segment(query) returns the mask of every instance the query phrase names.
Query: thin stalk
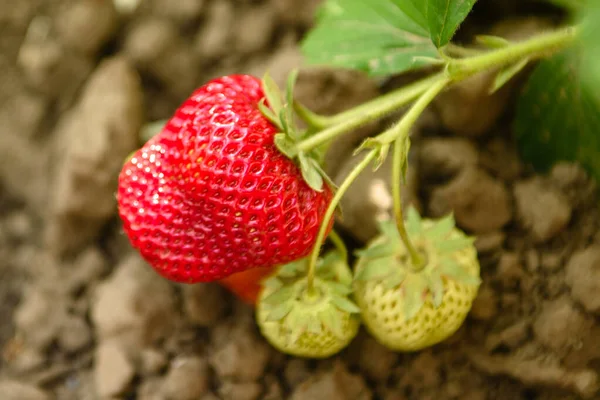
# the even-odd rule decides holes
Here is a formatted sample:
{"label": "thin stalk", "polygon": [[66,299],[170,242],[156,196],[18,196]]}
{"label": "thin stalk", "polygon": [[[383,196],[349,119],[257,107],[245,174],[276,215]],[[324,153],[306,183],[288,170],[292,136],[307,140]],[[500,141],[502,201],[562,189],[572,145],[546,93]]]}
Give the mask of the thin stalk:
{"label": "thin stalk", "polygon": [[459,81],[477,73],[493,68],[503,66],[520,60],[525,57],[534,58],[537,56],[541,56],[546,53],[562,49],[569,44],[575,39],[579,28],[571,26],[551,32],[538,35],[530,39],[507,46],[481,55],[450,61],[447,66],[447,72],[450,78],[454,81]]}
{"label": "thin stalk", "polygon": [[399,234],[410,255],[412,264],[415,269],[419,269],[423,264],[423,259],[411,241],[405,227],[401,199],[402,170],[404,154],[402,146],[403,140],[401,139],[397,139],[394,145],[392,177],[392,189],[394,216]]}
{"label": "thin stalk", "polygon": [[317,238],[310,256],[307,277],[307,290],[310,295],[314,290],[314,278],[316,266],[321,247],[324,242],[327,228],[340,200],[351,185],[362,171],[374,160],[377,155],[378,151],[374,149],[367,154],[361,162],[354,167],[337,190],[326,211],[318,233]]}
{"label": "thin stalk", "polygon": [[346,261],[348,260],[348,252],[344,242],[337,232],[336,231],[332,229],[328,237],[332,242],[336,248],[337,250],[341,255],[343,260]]}
{"label": "thin stalk", "polygon": [[379,119],[388,114],[409,103],[426,91],[435,83],[445,79],[444,73],[439,73],[398,89],[371,101],[358,106],[352,109],[338,114],[332,117],[320,117],[328,119],[327,124],[330,126],[316,134],[307,138],[296,145],[298,152],[307,152],[331,140],[340,135]]}

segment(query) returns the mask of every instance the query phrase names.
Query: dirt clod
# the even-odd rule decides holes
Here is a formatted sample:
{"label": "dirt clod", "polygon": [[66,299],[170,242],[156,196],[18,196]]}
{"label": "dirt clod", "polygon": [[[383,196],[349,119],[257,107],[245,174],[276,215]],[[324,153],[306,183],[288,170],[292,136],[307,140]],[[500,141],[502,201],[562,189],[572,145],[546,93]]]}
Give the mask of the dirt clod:
{"label": "dirt clod", "polygon": [[209,369],[208,362],[200,357],[190,356],[183,356],[173,360],[164,381],[164,393],[168,399],[187,400],[193,400],[197,399],[209,391]]}
{"label": "dirt clod", "polygon": [[4,400],[49,400],[50,396],[39,388],[14,380],[7,380],[5,379],[0,381],[0,397]]}
{"label": "dirt clod", "polygon": [[333,371],[321,373],[312,377],[295,388],[290,398],[292,400],[308,400],[318,398],[324,398],[334,400],[354,399],[359,400],[368,400],[372,398],[372,394],[366,386],[362,378],[356,375],[351,374],[339,363],[334,366]]}
{"label": "dirt clod", "polygon": [[558,190],[548,185],[540,178],[536,178],[525,181],[519,182],[515,185],[514,194],[518,213],[522,220],[524,225],[531,231],[538,242],[543,242],[552,238],[566,226],[571,218],[572,210],[567,198]]}
{"label": "dirt clod", "polygon": [[578,252],[573,255],[566,266],[566,282],[570,287],[573,297],[585,307],[589,312],[600,314],[600,296],[597,295],[600,293],[600,247],[593,245],[584,250]]}
{"label": "dirt clod", "polygon": [[95,359],[95,371],[94,376],[98,395],[102,397],[111,397],[123,394],[127,389],[134,375],[135,371],[124,351],[118,344],[113,341],[103,342],[96,350]]}
{"label": "dirt clod", "polygon": [[477,168],[466,168],[449,183],[436,189],[432,192],[429,207],[432,214],[439,217],[453,211],[458,226],[476,233],[486,233],[498,230],[508,223],[512,217],[512,204],[508,193],[504,185],[482,170]]}

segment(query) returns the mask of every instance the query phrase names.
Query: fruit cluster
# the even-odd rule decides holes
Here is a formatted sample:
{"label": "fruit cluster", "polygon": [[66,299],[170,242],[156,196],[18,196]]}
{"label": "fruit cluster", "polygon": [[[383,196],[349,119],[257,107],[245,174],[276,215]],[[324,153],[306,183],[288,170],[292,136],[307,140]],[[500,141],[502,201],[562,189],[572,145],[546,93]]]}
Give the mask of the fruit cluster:
{"label": "fruit cluster", "polygon": [[[479,266],[472,239],[457,229],[451,216],[438,220],[422,219],[414,209],[409,209],[405,222],[397,200],[396,219],[381,221],[381,234],[358,253],[355,267],[350,269],[346,247],[334,231],[332,217],[345,190],[369,163],[381,163],[393,143],[397,178],[405,168],[409,125],[399,123],[400,129],[387,131],[367,143],[368,154],[338,189],[333,185],[321,168],[322,149],[333,136],[311,122],[312,113],[296,103],[293,97],[295,73],[292,73],[284,96],[268,76],[262,80],[248,75],[225,76],[211,81],[196,90],[177,110],[160,131],[126,161],[119,178],[117,198],[124,229],[131,243],[159,274],[169,280],[188,284],[217,281],[250,304],[256,305],[256,319],[263,335],[275,347],[291,355],[315,358],[327,357],[340,351],[354,338],[362,322],[376,339],[395,351],[412,351],[438,343],[456,331],[464,321],[479,287]],[[345,122],[328,126],[340,134],[360,124],[365,108]],[[331,238],[336,248],[319,256],[325,238]],[[305,118],[309,128],[300,131],[294,123],[298,113]]]}

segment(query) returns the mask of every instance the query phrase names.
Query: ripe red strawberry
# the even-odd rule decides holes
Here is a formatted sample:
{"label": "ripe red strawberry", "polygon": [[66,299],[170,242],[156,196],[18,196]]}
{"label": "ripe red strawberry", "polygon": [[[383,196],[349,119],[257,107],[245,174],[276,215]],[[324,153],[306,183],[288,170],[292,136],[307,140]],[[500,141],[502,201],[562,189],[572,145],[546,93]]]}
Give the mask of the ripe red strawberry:
{"label": "ripe red strawberry", "polygon": [[217,282],[227,289],[247,304],[251,305],[255,305],[262,288],[262,281],[266,279],[276,272],[276,268],[254,268],[233,274]]}
{"label": "ripe red strawberry", "polygon": [[277,149],[273,142],[278,129],[258,108],[259,102],[265,98],[260,80],[254,76],[234,75],[216,79],[199,88],[179,107],[160,133],[151,139],[127,161],[120,175],[117,198],[124,229],[132,244],[159,274],[173,281],[188,283],[204,282],[222,279],[234,273],[257,267],[271,267],[306,256],[311,250],[332,194],[326,185],[321,192],[309,188],[296,164]]}

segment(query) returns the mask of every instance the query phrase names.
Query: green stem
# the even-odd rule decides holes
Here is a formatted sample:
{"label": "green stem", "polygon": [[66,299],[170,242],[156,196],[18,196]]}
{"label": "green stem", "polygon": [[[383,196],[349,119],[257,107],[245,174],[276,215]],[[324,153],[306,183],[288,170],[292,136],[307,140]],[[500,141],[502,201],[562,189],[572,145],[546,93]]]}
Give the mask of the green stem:
{"label": "green stem", "polygon": [[390,129],[382,133],[375,138],[376,141],[382,144],[388,144],[402,137],[407,136],[410,130],[414,125],[417,120],[426,108],[441,91],[450,83],[450,79],[442,79],[429,87],[418,99],[403,117],[400,122]]}
{"label": "green stem", "polygon": [[412,243],[405,227],[401,198],[401,188],[403,163],[406,162],[403,146],[404,141],[399,139],[395,142],[394,147],[392,177],[392,191],[394,211],[394,216],[399,234],[410,255],[411,261],[414,268],[417,269],[421,267],[423,263],[423,260],[419,253]]}
{"label": "green stem", "polygon": [[337,250],[340,254],[341,255],[343,260],[347,262],[348,258],[348,253],[347,249],[343,240],[336,231],[332,229],[328,237],[333,243]]}
{"label": "green stem", "polygon": [[507,46],[481,55],[450,61],[447,66],[447,72],[450,78],[454,81],[459,81],[477,73],[496,67],[498,67],[518,61],[526,57],[533,58],[540,56],[546,53],[558,50],[563,48],[572,42],[576,37],[579,28],[571,26],[551,32],[538,35],[530,39]]}
{"label": "green stem", "polygon": [[331,117],[326,117],[320,116],[320,121],[328,120],[326,123],[329,127],[312,136],[309,137],[296,145],[298,152],[307,152],[331,140],[340,135],[379,119],[388,114],[409,103],[419,96],[437,82],[445,79],[444,73],[439,73],[418,81],[370,101],[362,104],[350,110],[343,112]]}
{"label": "green stem", "polygon": [[308,278],[307,287],[308,292],[313,292],[314,288],[314,278],[316,265],[321,247],[325,240],[327,228],[338,204],[341,199],[350,186],[358,176],[377,155],[378,151],[374,149],[369,152],[360,163],[354,167],[337,190],[326,211],[318,233],[317,238],[310,256],[307,277]]}

